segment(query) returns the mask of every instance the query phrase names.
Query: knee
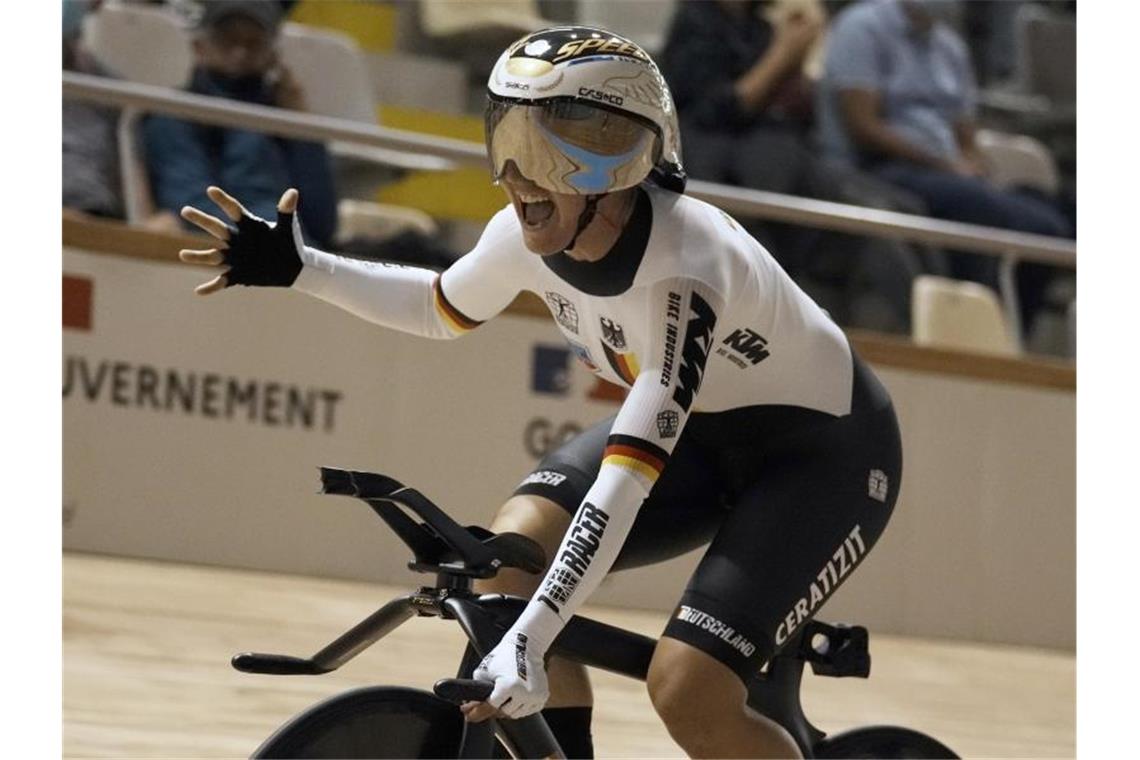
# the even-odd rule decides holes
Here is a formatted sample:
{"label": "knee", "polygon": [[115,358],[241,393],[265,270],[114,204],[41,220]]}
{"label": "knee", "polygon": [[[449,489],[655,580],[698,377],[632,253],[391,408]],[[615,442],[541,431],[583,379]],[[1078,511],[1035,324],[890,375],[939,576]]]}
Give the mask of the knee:
{"label": "knee", "polygon": [[706,679],[698,670],[674,663],[670,667],[655,659],[647,678],[647,687],[652,705],[673,738],[685,748],[690,749],[702,746],[710,740],[716,727],[728,710],[743,711],[743,698],[734,699],[729,690],[710,690]]}
{"label": "knee", "polygon": [[[567,512],[550,500],[535,496],[515,496],[506,502],[499,510],[490,527],[494,533],[514,532],[527,537],[538,543],[547,555],[547,567],[568,526],[570,517]],[[515,569],[504,569],[493,578],[475,582],[475,590],[480,593],[499,593],[517,596],[530,596],[537,588],[543,576]]]}
{"label": "knee", "polygon": [[682,744],[689,744],[683,739],[689,739],[699,732],[701,722],[700,707],[693,698],[693,693],[685,675],[675,672],[667,672],[665,668],[651,667],[647,681],[647,687],[652,705],[671,735]]}

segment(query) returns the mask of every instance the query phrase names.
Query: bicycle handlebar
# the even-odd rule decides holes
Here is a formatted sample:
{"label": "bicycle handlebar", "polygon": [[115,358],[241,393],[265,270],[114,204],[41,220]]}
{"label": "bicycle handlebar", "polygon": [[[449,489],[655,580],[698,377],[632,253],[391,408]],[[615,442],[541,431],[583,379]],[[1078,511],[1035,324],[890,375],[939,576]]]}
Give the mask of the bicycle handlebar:
{"label": "bicycle handlebar", "polygon": [[[381,474],[321,467],[322,493],[353,496],[364,500],[396,533],[413,552],[416,558],[412,569],[423,569],[415,565],[432,567],[459,559],[464,567],[448,566],[452,571],[483,577],[493,576],[501,567],[517,567],[537,574],[545,567],[545,556],[540,547],[524,537],[507,534],[497,535],[480,528],[466,528],[458,524],[439,507],[417,490],[409,488],[392,478]],[[416,524],[400,507],[404,508],[423,519],[423,524]]]}
{"label": "bicycle handlebar", "polygon": [[490,696],[494,686],[493,682],[470,679],[447,678],[437,681],[433,687],[434,693],[441,698],[458,705],[467,702],[484,702]]}

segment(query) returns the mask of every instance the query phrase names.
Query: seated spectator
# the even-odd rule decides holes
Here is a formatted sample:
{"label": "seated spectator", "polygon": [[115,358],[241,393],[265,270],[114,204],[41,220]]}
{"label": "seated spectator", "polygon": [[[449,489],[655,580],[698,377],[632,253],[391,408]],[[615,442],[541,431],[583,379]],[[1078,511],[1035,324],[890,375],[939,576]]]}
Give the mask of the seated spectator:
{"label": "seated spectator", "polygon": [[[148,171],[155,203],[175,220],[182,206],[210,207],[205,191],[209,185],[221,186],[239,198],[254,215],[275,219],[277,201],[286,187],[298,187],[304,200],[298,211],[307,238],[324,247],[332,241],[336,227],[336,199],[330,158],[322,143],[285,139],[250,130],[210,126],[162,116],[148,118],[143,126]],[[193,41],[195,64],[187,90],[193,93],[304,111],[306,98],[289,71],[278,61],[275,44],[283,14],[278,3],[231,0],[204,3]]]}
{"label": "seated spectator", "polygon": [[[65,208],[97,216],[123,218],[123,202],[117,141],[118,110],[77,100],[64,99],[62,106],[62,172],[63,176],[62,203]],[[99,4],[91,0],[63,0],[62,68],[66,71],[109,77],[109,72],[81,44],[81,28],[84,16]]]}
{"label": "seated spectator", "polygon": [[822,31],[822,17],[805,14],[794,15],[778,30],[757,12],[757,3],[746,0],[719,0],[715,2],[680,3],[670,25],[662,57],[662,68],[672,90],[685,139],[685,169],[695,177],[781,192],[798,192],[804,176],[802,164],[810,158],[801,138],[811,115],[801,68],[809,50]]}
{"label": "seated spectator", "polygon": [[[966,45],[955,31],[931,13],[932,0],[864,0],[841,11],[832,26],[818,100],[819,138],[825,154],[865,169],[923,198],[931,215],[936,217],[1051,236],[1071,236],[1074,232],[1064,215],[1051,204],[1027,195],[1000,190],[985,179],[985,168],[974,142],[976,86]],[[952,262],[955,275],[997,287],[997,259],[978,255],[957,255]],[[1018,275],[1026,324],[1042,286],[1043,269],[1026,265]]]}
{"label": "seated spectator", "polygon": [[[684,137],[686,171],[695,178],[764,190],[905,211],[920,211],[909,196],[852,169],[819,161],[808,141],[812,114],[811,82],[802,74],[806,59],[823,34],[825,16],[819,2],[789,4],[781,24],[772,23],[760,13],[763,4],[746,0],[680,3],[670,26],[662,57],[663,72],[673,92]],[[785,268],[842,323],[887,330],[906,331],[909,314],[910,281],[922,269],[913,250],[897,241],[859,238],[767,223],[758,229],[750,223],[750,231],[769,246]]]}

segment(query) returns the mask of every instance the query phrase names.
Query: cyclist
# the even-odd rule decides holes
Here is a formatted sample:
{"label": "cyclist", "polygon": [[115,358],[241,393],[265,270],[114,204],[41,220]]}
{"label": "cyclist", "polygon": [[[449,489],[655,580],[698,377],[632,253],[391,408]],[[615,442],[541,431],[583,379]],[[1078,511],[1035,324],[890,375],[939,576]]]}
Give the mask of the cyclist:
{"label": "cyclist", "polygon": [[746,707],[746,683],[768,657],[788,643],[873,547],[891,515],[902,473],[898,425],[888,394],[829,317],[790,280],[765,249],[724,212],[685,195],[676,114],[667,85],[650,57],[637,44],[601,29],[567,26],[529,34],[505,50],[489,76],[485,134],[493,176],[511,202],[491,219],[475,248],[443,272],[348,259],[305,246],[295,214],[299,195],[291,188],[281,198],[276,224],[254,217],[218,187],[208,193],[235,225],[189,207],[182,215],[224,242],[213,250],[181,252],[184,261],[229,268],[197,289],[208,294],[233,285],[291,286],[387,327],[434,338],[457,338],[503,310],[522,289],[544,298],[569,345],[593,373],[630,389],[619,411],[549,454],[499,510],[491,529],[523,533],[543,545],[552,561],[543,578],[508,571],[481,588],[533,596],[519,619],[475,672],[496,685],[487,702],[463,706],[468,720],[483,720],[497,712],[517,718],[542,709],[569,757],[591,756],[589,683],[582,667],[554,659],[544,668],[544,655],[559,631],[610,570],[656,562],[710,542],[656,648],[647,678],[651,701],[676,741],[690,756],[797,756],[796,746],[780,726]]}

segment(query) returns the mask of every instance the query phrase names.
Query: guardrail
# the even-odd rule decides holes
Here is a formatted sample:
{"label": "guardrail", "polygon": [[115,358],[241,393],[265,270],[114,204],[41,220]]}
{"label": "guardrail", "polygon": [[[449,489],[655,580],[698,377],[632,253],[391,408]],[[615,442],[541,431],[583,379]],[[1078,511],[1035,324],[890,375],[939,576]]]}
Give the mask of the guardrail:
{"label": "guardrail", "polygon": [[[403,167],[436,170],[462,165],[486,165],[484,144],[427,135],[321,115],[243,103],[144,84],[67,72],[63,73],[62,97],[144,112],[159,113],[208,124],[256,130],[288,138],[344,142],[369,146],[368,159]],[[767,220],[877,237],[886,237],[1002,257],[1002,296],[1015,336],[1020,334],[1013,266],[1020,259],[1076,269],[1075,241],[762,191],[739,188],[692,180],[686,193],[732,212]]]}
{"label": "guardrail", "polygon": [[[393,161],[406,166],[411,152],[427,168],[446,169],[453,164],[486,165],[484,144],[432,136],[331,117],[243,103],[154,86],[73,73],[63,73],[63,97],[163,114],[205,123],[261,131],[283,137],[351,142],[391,151]],[[1073,241],[1049,237],[768,192],[731,187],[693,180],[687,193],[734,212],[768,220],[824,228],[848,233],[890,237],[992,255],[1007,255],[1073,269],[1076,265],[1076,247]]]}

